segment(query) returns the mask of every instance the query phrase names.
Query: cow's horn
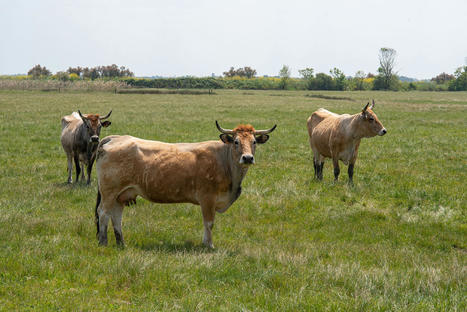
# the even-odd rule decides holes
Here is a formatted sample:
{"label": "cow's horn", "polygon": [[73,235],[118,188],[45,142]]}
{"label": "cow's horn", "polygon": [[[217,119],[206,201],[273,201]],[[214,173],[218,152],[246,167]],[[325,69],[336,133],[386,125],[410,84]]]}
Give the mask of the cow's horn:
{"label": "cow's horn", "polygon": [[264,135],[270,133],[275,130],[275,129],[277,125],[274,125],[273,127],[267,130],[255,130],[255,135]]}
{"label": "cow's horn", "polygon": [[111,115],[112,111],[111,109],[110,112],[104,117],[100,117],[101,121],[102,120],[106,119]]}
{"label": "cow's horn", "polygon": [[228,129],[224,129],[221,127],[220,126],[217,121],[216,119],[216,126],[220,132],[221,132],[225,134],[232,134],[236,133],[232,130]]}
{"label": "cow's horn", "polygon": [[85,115],[84,117],[80,111],[79,109],[78,112],[80,116],[82,119],[86,118]]}
{"label": "cow's horn", "polygon": [[370,103],[368,102],[362,110],[362,112],[365,112],[367,109]]}
{"label": "cow's horn", "polygon": [[373,98],[372,103],[370,107],[370,109],[373,109],[375,105],[375,102]]}

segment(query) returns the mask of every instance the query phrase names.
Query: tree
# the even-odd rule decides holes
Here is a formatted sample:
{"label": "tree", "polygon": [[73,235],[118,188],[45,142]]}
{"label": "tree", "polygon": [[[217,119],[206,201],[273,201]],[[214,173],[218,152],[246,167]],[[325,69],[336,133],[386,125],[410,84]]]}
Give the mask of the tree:
{"label": "tree", "polygon": [[43,67],[40,65],[38,64],[32,68],[28,71],[28,75],[30,75],[35,79],[43,77],[46,77],[51,75],[51,73],[45,66]]}
{"label": "tree", "polygon": [[245,66],[246,67],[236,69],[233,67],[231,67],[229,71],[223,72],[223,75],[226,77],[233,77],[237,76],[241,77],[252,78],[257,74],[256,70],[252,69],[251,67]]}
{"label": "tree", "polygon": [[305,81],[306,83],[306,88],[309,90],[311,90],[312,82],[314,78],[314,69],[312,68],[304,68],[306,69],[298,70],[299,73]]}
{"label": "tree", "polygon": [[379,62],[380,66],[378,69],[378,75],[375,80],[375,85],[380,89],[391,90],[397,89],[397,77],[395,71],[395,60],[397,52],[391,48],[381,48],[379,54]]}
{"label": "tree", "polygon": [[455,71],[454,75],[456,79],[450,81],[449,86],[449,90],[452,91],[467,91],[467,66],[462,66],[464,67],[460,67]]}
{"label": "tree", "polygon": [[332,68],[334,69],[330,70],[330,73],[335,83],[335,89],[338,90],[344,90],[345,88],[345,76],[343,72],[337,68]]}
{"label": "tree", "polygon": [[289,77],[290,79],[291,72],[290,68],[286,65],[283,65],[283,66],[279,72],[279,77],[280,75],[281,79],[280,85],[281,89],[285,89],[287,88]]}
{"label": "tree", "polygon": [[243,68],[244,73],[247,78],[253,78],[257,74],[256,70],[253,69],[247,66]]}
{"label": "tree", "polygon": [[444,72],[434,77],[430,80],[436,82],[436,84],[443,84],[457,78],[453,75],[448,74]]}
{"label": "tree", "polygon": [[223,75],[226,77],[234,77],[236,74],[236,69],[235,71],[234,67],[231,67],[229,71],[223,72]]}
{"label": "tree", "polygon": [[68,81],[69,79],[69,74],[66,72],[60,71],[55,74],[55,76],[56,76],[58,80],[63,81]]}
{"label": "tree", "polygon": [[312,68],[306,68],[298,71],[299,73],[303,78],[303,79],[308,80],[312,79],[314,76],[314,69]]}
{"label": "tree", "polygon": [[73,73],[77,75],[79,77],[80,77],[82,72],[83,72],[83,68],[82,68],[79,66],[75,68],[69,67],[67,70],[68,74],[73,74]]}
{"label": "tree", "polygon": [[365,89],[363,87],[365,76],[365,75],[364,71],[360,70],[358,71],[357,71],[354,78],[355,84],[355,89],[357,90],[361,90]]}
{"label": "tree", "polygon": [[334,90],[335,88],[335,82],[332,77],[324,73],[318,73],[314,79],[312,81],[311,88],[309,89],[314,90]]}

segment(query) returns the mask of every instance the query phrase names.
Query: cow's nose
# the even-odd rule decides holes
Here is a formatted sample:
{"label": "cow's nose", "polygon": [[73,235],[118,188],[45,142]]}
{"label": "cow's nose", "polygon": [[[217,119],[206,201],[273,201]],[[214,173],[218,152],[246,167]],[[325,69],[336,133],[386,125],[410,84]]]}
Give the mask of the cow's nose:
{"label": "cow's nose", "polygon": [[254,164],[254,159],[253,155],[242,155],[240,163],[245,164]]}
{"label": "cow's nose", "polygon": [[98,142],[99,141],[99,137],[97,136],[92,136],[91,139],[92,142]]}
{"label": "cow's nose", "polygon": [[382,136],[386,134],[387,132],[386,128],[384,128],[380,131],[379,135]]}

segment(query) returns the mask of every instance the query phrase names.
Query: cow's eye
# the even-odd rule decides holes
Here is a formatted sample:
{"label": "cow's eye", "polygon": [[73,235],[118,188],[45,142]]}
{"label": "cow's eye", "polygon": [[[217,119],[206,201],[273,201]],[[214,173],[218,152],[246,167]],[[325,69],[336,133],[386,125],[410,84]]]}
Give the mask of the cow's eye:
{"label": "cow's eye", "polygon": [[369,118],[369,121],[372,122],[374,121],[374,118]]}
{"label": "cow's eye", "polygon": [[256,145],[257,142],[255,141],[253,141],[253,145]]}
{"label": "cow's eye", "polygon": [[235,145],[239,145],[239,141],[237,140],[234,141]]}

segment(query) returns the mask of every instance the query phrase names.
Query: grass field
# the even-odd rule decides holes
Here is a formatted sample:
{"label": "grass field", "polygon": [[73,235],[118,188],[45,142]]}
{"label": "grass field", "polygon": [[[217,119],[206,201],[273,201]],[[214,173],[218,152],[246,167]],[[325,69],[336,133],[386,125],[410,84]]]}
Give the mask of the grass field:
{"label": "grass field", "polygon": [[[323,92],[235,91],[217,90],[215,95],[68,93],[17,91],[0,91],[0,310],[48,311],[55,310],[90,311],[116,310],[291,311],[315,310],[338,311],[466,311],[467,304],[467,93]],[[109,230],[109,247],[98,247],[93,223],[96,188],[95,169],[91,186],[66,184],[66,157],[60,145],[60,117],[78,109],[84,112],[106,113],[113,108],[112,125],[100,135],[127,134],[143,138],[173,142],[192,142],[217,139],[219,134],[213,122],[217,119],[223,127],[230,128],[241,122],[249,122],[259,129],[279,125],[268,143],[257,148],[255,165],[244,180],[242,195],[224,215],[217,215],[213,238],[216,249],[212,251],[202,247],[202,219],[199,206],[187,204],[170,205],[152,204],[141,199],[124,211],[123,230],[126,241],[126,249],[116,248],[113,232]],[[306,119],[316,108],[323,107],[339,113],[356,113],[371,98],[376,100],[375,112],[389,132],[386,136],[362,140],[356,165],[353,188],[347,185],[346,167],[341,166],[341,180],[333,184],[332,162],[325,163],[323,183],[314,181],[311,151],[308,144]]]}

